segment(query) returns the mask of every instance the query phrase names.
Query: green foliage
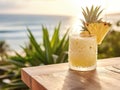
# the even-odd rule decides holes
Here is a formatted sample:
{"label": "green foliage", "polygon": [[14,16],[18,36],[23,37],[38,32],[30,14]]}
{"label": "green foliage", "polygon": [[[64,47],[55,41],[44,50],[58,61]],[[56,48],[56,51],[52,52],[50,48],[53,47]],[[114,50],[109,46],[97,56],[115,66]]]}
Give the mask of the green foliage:
{"label": "green foliage", "polygon": [[6,59],[7,55],[7,50],[8,52],[9,48],[8,44],[4,41],[0,41],[0,61],[1,61],[5,59]]}
{"label": "green foliage", "polygon": [[120,32],[115,31],[111,31],[105,38],[103,42],[98,48],[98,58],[105,58],[116,57],[120,57]]}
{"label": "green foliage", "polygon": [[[48,30],[45,26],[42,26],[43,38],[42,36],[43,42],[39,44],[36,40],[35,38],[29,29],[27,29],[28,31],[28,35],[30,43],[30,44],[25,47],[23,47],[21,46],[24,52],[24,55],[22,55],[16,52],[16,56],[11,57],[6,61],[10,63],[8,68],[8,65],[3,66],[5,67],[0,67],[4,72],[3,73],[0,77],[1,82],[3,85],[3,89],[8,90],[25,90],[29,88],[20,80],[21,76],[20,73],[20,69],[24,67],[33,66],[44,65],[53,64],[67,62],[68,54],[67,55],[68,47],[68,31],[69,31],[68,29],[61,39],[59,34],[60,28],[60,23],[58,26],[54,28],[54,32],[51,38],[50,38]],[[7,79],[11,82],[9,83],[3,82],[1,81],[5,79]]]}

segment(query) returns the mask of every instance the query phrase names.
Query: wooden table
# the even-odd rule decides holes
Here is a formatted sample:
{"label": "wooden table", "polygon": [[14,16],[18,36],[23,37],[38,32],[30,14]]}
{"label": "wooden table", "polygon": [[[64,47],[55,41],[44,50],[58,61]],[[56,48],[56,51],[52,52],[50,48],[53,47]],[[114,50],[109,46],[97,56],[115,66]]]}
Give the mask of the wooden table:
{"label": "wooden table", "polygon": [[[120,70],[112,67],[113,65],[115,66],[119,65],[118,69],[119,67],[120,69],[120,57],[116,58],[112,58],[100,60],[97,61],[97,69],[93,71],[85,72],[79,72],[71,70],[69,70],[68,63],[57,64],[42,66],[30,67],[26,68],[22,68],[21,72],[22,78],[22,79],[24,82],[30,89],[35,90],[70,90],[120,90]],[[115,70],[117,71],[114,71]]]}

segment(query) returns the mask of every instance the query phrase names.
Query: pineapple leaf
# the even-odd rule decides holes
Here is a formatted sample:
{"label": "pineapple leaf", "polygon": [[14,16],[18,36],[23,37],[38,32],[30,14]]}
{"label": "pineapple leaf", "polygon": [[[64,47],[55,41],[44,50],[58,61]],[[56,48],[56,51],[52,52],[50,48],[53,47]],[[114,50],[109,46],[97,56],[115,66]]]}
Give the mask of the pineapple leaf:
{"label": "pineapple leaf", "polygon": [[98,18],[103,11],[102,9],[97,15],[97,18],[95,19],[99,19]]}
{"label": "pineapple leaf", "polygon": [[87,21],[88,17],[87,18],[87,14],[83,8],[82,9],[82,13],[84,17],[85,21]]}
{"label": "pineapple leaf", "polygon": [[[84,20],[81,20],[83,25],[82,27],[82,29],[87,30],[85,23],[94,23],[94,22],[100,22],[101,21],[101,18],[99,19],[99,17],[103,10],[100,10],[100,6],[96,6],[95,8],[92,4],[92,7],[89,9],[87,6],[85,9],[82,8],[82,13],[84,17]],[[84,21],[85,20],[85,21]]]}
{"label": "pineapple leaf", "polygon": [[93,17],[93,13],[92,13],[94,10],[94,6],[92,6],[90,12],[89,19],[90,17],[89,23],[91,21]]}
{"label": "pineapple leaf", "polygon": [[90,11],[87,6],[86,9],[87,18],[86,22],[89,22],[89,20],[88,16],[90,16]]}

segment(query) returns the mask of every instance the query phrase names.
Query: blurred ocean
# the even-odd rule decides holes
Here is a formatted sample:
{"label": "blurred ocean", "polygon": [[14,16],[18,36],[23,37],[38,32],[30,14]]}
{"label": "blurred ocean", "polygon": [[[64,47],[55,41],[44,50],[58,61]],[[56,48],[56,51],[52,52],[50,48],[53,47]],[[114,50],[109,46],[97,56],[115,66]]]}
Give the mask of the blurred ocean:
{"label": "blurred ocean", "polygon": [[[54,27],[60,22],[62,23],[61,26],[61,35],[66,30],[72,26],[76,23],[75,21],[75,17],[69,16],[59,16],[43,15],[15,15],[1,14],[0,17],[0,40],[5,40],[8,45],[9,45],[11,49],[15,50],[19,50],[22,48],[19,46],[23,46],[28,43],[27,31],[27,27],[31,30],[37,41],[40,42],[42,41],[42,36],[41,25],[44,25],[48,28],[50,36],[52,35]],[[119,19],[120,21],[120,14],[116,15],[108,15],[106,19],[106,17],[104,18],[111,22],[114,24],[113,28],[118,29],[120,32],[120,28],[116,27],[115,24]]]}
{"label": "blurred ocean", "polygon": [[24,46],[27,42],[28,44],[27,30],[27,26],[30,29],[37,40],[39,42],[43,41],[42,40],[41,37],[42,39],[41,25],[45,25],[48,29],[51,36],[52,35],[54,27],[60,22],[61,22],[61,33],[63,33],[67,28],[71,27],[72,23],[73,17],[67,16],[59,16],[43,15],[0,15],[0,40],[5,40],[8,45],[9,45],[11,49],[15,50],[19,50],[22,48],[20,47],[21,45]]}

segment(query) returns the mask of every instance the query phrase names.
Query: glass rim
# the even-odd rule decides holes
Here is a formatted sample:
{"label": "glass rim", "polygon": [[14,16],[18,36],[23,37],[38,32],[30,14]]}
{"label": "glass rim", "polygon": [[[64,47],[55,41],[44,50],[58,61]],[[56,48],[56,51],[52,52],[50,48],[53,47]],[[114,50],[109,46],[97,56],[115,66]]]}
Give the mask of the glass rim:
{"label": "glass rim", "polygon": [[70,36],[75,37],[79,37],[77,36],[85,38],[83,37],[87,38],[92,37],[97,37],[97,36],[93,34],[86,35],[82,34],[84,35],[80,34],[69,34],[69,37],[72,37]]}

